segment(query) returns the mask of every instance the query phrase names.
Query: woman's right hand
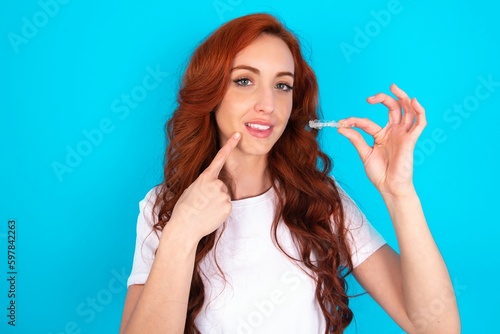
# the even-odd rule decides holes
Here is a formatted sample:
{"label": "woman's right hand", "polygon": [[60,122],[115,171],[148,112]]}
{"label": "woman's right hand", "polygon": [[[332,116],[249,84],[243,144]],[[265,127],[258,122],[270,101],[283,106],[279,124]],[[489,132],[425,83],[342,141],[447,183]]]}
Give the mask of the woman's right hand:
{"label": "woman's right hand", "polygon": [[175,229],[190,239],[194,238],[196,242],[205,236],[216,230],[227,218],[231,212],[232,206],[227,186],[217,178],[231,152],[237,145],[241,137],[241,133],[234,133],[219,151],[211,163],[188,188],[184,191],[174,207],[171,218],[167,226]]}

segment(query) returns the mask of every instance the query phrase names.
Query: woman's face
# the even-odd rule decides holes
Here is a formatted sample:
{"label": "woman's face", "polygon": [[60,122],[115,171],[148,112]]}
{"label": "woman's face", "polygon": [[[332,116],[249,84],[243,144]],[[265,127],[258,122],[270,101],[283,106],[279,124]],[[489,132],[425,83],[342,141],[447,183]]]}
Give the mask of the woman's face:
{"label": "woman's face", "polygon": [[242,50],[235,56],[230,75],[231,80],[223,99],[215,112],[215,116],[218,127],[220,140],[222,146],[234,132],[240,132],[242,137],[236,149],[246,154],[253,155],[267,155],[282,134],[287,124],[292,108],[292,90],[294,82],[294,59],[287,45],[279,37],[263,34],[251,44]]}

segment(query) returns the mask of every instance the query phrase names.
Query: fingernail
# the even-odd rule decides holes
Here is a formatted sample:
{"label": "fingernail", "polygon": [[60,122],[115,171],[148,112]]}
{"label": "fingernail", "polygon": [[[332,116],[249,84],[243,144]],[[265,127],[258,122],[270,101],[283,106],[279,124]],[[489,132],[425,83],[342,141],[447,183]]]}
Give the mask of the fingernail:
{"label": "fingernail", "polygon": [[238,132],[237,131],[234,135],[233,133],[233,138],[235,139],[239,139],[241,136],[242,135]]}
{"label": "fingernail", "polygon": [[340,126],[340,128],[349,128],[353,127],[353,125],[348,123],[347,121],[343,119],[344,120],[339,120],[338,122]]}
{"label": "fingernail", "polygon": [[420,105],[420,104],[417,98],[416,97],[414,98],[416,103],[419,105]]}

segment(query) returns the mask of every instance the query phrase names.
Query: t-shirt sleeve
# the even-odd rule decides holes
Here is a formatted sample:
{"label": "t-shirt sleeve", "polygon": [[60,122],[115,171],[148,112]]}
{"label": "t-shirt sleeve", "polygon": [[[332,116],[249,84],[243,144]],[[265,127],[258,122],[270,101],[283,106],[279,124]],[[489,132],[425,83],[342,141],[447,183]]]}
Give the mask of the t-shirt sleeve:
{"label": "t-shirt sleeve", "polygon": [[349,231],[347,237],[351,251],[351,257],[353,264],[354,269],[381,247],[387,243],[378,231],[374,228],[351,198],[341,189],[339,189],[341,194],[344,209],[345,223]]}
{"label": "t-shirt sleeve", "polygon": [[127,286],[135,284],[144,284],[148,278],[159,242],[159,234],[153,230],[154,221],[153,218],[153,208],[156,197],[157,188],[152,188],[146,195],[144,199],[139,202],[139,213],[137,221],[137,235],[132,270],[127,282]]}

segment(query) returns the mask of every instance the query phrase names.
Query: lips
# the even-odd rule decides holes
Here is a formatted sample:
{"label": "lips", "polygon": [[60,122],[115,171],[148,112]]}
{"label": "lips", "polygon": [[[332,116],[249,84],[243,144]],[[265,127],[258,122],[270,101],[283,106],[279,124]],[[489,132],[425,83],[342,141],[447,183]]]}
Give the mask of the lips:
{"label": "lips", "polygon": [[273,129],[273,125],[269,122],[263,121],[253,121],[251,122],[247,122],[246,121],[245,126],[248,132],[253,136],[259,138],[264,138],[269,137],[272,133]]}
{"label": "lips", "polygon": [[261,130],[267,130],[271,127],[270,125],[266,125],[251,123],[246,123],[245,125],[254,129]]}

